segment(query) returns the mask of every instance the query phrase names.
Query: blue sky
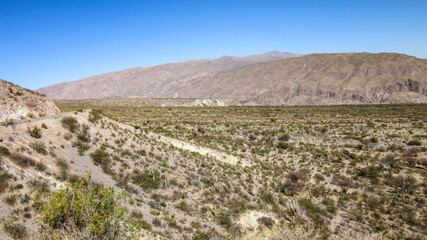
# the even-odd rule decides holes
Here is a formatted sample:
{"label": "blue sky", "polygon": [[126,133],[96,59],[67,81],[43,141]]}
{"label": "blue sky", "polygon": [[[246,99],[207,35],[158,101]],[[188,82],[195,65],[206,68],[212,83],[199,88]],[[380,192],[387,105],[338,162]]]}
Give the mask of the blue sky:
{"label": "blue sky", "polygon": [[0,0],[0,78],[30,89],[34,89],[56,83],[76,80],[97,74],[129,68],[195,59],[216,58],[225,55],[245,56],[275,50],[306,54],[310,53],[337,52],[397,52],[427,59],[427,0],[331,0],[255,1],[189,0],[185,1],[81,0]]}

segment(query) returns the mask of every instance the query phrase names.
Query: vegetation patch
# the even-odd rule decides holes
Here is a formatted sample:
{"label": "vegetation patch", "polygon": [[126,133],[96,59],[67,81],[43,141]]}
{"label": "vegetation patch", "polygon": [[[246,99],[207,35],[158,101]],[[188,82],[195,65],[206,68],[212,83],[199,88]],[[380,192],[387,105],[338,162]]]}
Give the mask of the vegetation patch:
{"label": "vegetation patch", "polygon": [[25,226],[19,223],[12,221],[6,221],[3,225],[3,229],[11,238],[16,239],[23,239],[27,237],[27,230]]}
{"label": "vegetation patch", "polygon": [[131,179],[133,184],[135,184],[139,186],[143,189],[145,190],[156,189],[160,187],[160,182],[161,184],[160,178],[157,176],[156,178],[156,173],[154,172],[146,172],[142,173],[136,173],[133,175]]}
{"label": "vegetation patch", "polygon": [[34,128],[29,128],[27,131],[31,137],[38,138],[38,139],[42,137],[41,133],[41,129],[37,127],[32,127]]}
{"label": "vegetation patch", "polygon": [[35,162],[33,159],[21,154],[17,153],[11,153],[9,158],[16,164],[24,168],[37,165],[36,164],[36,160]]}
{"label": "vegetation patch", "polygon": [[110,154],[104,150],[100,148],[96,150],[91,154],[91,158],[95,165],[100,166],[103,170],[106,173],[111,174],[112,172],[110,168],[111,161]]}
{"label": "vegetation patch", "polygon": [[76,183],[68,184],[56,191],[49,194],[44,198],[37,200],[36,205],[40,207],[39,215],[42,226],[40,236],[52,239],[62,236],[66,239],[129,239],[135,231],[135,227],[128,216],[126,208],[122,206],[124,200],[124,196],[115,192],[113,188],[105,188],[101,185],[92,183],[90,175],[83,179],[79,179]]}
{"label": "vegetation patch", "polygon": [[73,117],[64,117],[61,119],[61,123],[64,128],[68,130],[72,133],[73,133],[77,130],[78,126],[78,121]]}
{"label": "vegetation patch", "polygon": [[42,142],[38,142],[36,141],[29,144],[29,145],[32,149],[41,154],[46,155],[48,154],[48,152],[46,148],[46,145]]}

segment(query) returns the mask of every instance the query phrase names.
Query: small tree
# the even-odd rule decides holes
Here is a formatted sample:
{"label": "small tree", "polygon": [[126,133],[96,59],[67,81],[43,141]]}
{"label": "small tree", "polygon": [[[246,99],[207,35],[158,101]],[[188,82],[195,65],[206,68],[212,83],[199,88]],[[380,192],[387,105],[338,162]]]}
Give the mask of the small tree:
{"label": "small tree", "polygon": [[306,170],[305,169],[301,169],[297,171],[290,171],[286,177],[286,180],[284,184],[284,190],[286,193],[286,190],[290,191],[290,195],[293,196],[300,191],[305,187],[305,184],[308,179],[308,175]]}

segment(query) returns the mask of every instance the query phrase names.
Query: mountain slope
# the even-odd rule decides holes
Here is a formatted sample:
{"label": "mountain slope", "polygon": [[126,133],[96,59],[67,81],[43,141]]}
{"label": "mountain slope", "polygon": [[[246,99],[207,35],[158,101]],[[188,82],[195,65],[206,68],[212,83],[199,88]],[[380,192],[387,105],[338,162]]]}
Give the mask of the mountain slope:
{"label": "mountain slope", "polygon": [[0,122],[8,120],[16,119],[33,116],[50,114],[54,114],[59,112],[59,110],[52,101],[48,98],[36,92],[31,91],[20,87],[4,80],[0,80]]}
{"label": "mountain slope", "polygon": [[236,100],[236,104],[259,105],[306,105],[329,104],[378,103],[427,102],[427,60],[401,54],[389,53],[374,54],[370,53],[345,53],[343,54],[312,54],[301,57],[251,65],[222,72],[218,74],[198,79],[189,85],[174,89],[165,95],[170,95],[174,94],[178,97],[202,98],[222,98]]}
{"label": "mountain slope", "polygon": [[151,97],[175,97],[173,93],[167,96],[164,92],[173,92],[173,89],[187,85],[198,78],[222,71],[255,63],[270,61],[299,56],[298,54],[277,52],[277,50],[269,53],[244,57],[224,56],[217,59],[193,60],[176,63],[171,63],[154,66],[142,67],[134,68],[116,72],[107,73],[86,78],[77,81],[57,84],[38,89],[37,91],[55,99],[76,99],[99,98],[130,97],[130,96]]}

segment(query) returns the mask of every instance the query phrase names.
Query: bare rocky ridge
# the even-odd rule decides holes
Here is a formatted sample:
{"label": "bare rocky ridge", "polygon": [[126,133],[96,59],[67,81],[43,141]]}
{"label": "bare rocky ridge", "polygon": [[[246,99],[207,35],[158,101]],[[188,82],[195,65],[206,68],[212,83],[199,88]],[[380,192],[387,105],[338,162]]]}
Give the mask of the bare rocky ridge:
{"label": "bare rocky ridge", "polygon": [[298,54],[273,51],[268,53],[244,57],[224,56],[217,59],[192,60],[178,63],[169,63],[155,66],[141,67],[97,75],[76,81],[57,84],[38,89],[37,91],[55,99],[73,99],[106,98],[129,97],[137,96],[140,97],[177,97],[174,93],[174,89],[189,85],[198,78],[230,69],[260,62],[264,62],[299,56]]}
{"label": "bare rocky ridge", "polygon": [[427,60],[401,54],[389,53],[374,54],[370,53],[345,53],[343,54],[314,54],[300,57],[264,63],[260,63],[222,72],[218,74],[198,79],[191,84],[171,91],[168,95],[175,94],[179,97],[229,98],[237,101],[237,104],[250,105],[314,105],[337,104],[388,103],[427,103]]}
{"label": "bare rocky ridge", "polygon": [[58,113],[59,109],[55,105],[52,100],[36,92],[31,91],[20,87],[4,80],[0,80],[0,122],[33,116],[45,115]]}

